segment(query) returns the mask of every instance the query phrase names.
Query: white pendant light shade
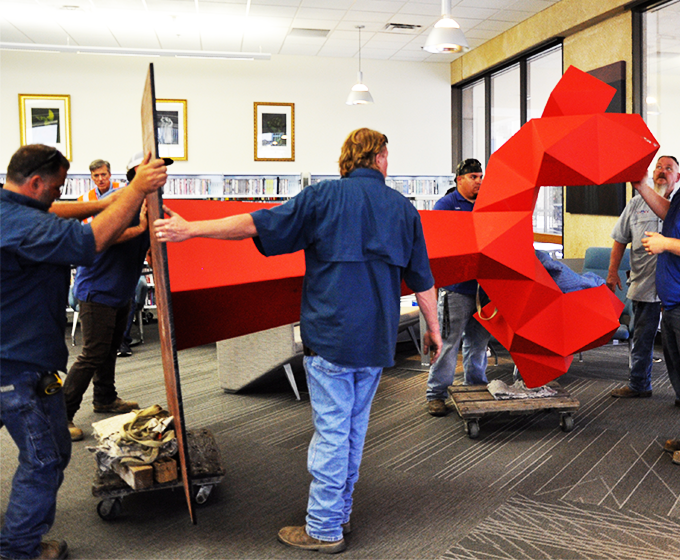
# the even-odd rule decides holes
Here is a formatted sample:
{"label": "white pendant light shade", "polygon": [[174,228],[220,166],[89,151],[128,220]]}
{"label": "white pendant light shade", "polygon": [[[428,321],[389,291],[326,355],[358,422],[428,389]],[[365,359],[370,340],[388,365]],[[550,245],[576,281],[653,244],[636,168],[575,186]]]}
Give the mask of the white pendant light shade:
{"label": "white pendant light shade", "polygon": [[466,52],[470,50],[469,45],[462,31],[457,23],[450,17],[450,0],[442,0],[442,17],[435,25],[427,39],[424,48],[428,52],[436,54]]}
{"label": "white pendant light shade", "polygon": [[363,76],[361,71],[358,72],[358,82],[353,86],[347,99],[346,104],[350,105],[367,104],[371,104],[374,102],[367,86],[363,82]]}
{"label": "white pendant light shade", "polygon": [[375,103],[367,87],[363,82],[363,74],[361,70],[361,35],[360,37],[361,29],[365,26],[361,25],[357,25],[356,27],[359,31],[359,64],[358,79],[356,84],[352,88],[346,102],[347,105],[362,105]]}

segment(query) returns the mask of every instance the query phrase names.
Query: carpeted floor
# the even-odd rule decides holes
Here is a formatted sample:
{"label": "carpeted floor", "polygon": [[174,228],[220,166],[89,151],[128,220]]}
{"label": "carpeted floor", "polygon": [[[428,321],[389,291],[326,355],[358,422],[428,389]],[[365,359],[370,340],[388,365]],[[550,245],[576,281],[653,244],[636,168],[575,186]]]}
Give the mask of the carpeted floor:
{"label": "carpeted floor", "polygon": [[[426,413],[425,388],[427,374],[412,355],[413,346],[405,342],[399,346],[397,367],[385,371],[373,407],[360,479],[356,489],[351,532],[344,558],[371,559],[680,559],[680,469],[662,449],[665,438],[680,437],[680,418],[662,361],[654,366],[654,396],[647,400],[616,400],[608,392],[627,381],[627,347],[609,346],[586,352],[559,381],[580,403],[573,432],[562,432],[557,413],[540,412],[528,415],[499,414],[481,419],[479,439],[470,440],[457,414],[435,419]],[[215,346],[211,345],[178,353],[187,428],[209,428],[217,439],[226,473],[205,504],[197,509],[197,525],[190,524],[182,491],[162,490],[125,496],[121,517],[107,522],[97,515],[98,500],[91,495],[95,461],[86,446],[93,444],[90,424],[103,416],[92,412],[90,389],[75,420],[86,432],[86,440],[74,444],[73,457],[60,492],[56,522],[49,537],[67,539],[73,559],[151,559],[312,558],[315,553],[292,550],[275,541],[281,526],[303,523],[309,479],[306,469],[306,448],[312,433],[309,403],[304,392],[298,403],[281,370],[236,395],[222,392],[217,375]],[[146,343],[134,349],[133,357],[118,359],[117,382],[121,397],[138,400],[142,406],[166,404],[156,324],[145,326]],[[5,430],[0,430],[0,505],[5,511],[17,450]],[[513,364],[501,348],[499,366],[489,366],[489,377],[510,381]],[[296,364],[297,385],[304,389],[304,375]],[[81,346],[71,347],[71,362],[77,355]]]}

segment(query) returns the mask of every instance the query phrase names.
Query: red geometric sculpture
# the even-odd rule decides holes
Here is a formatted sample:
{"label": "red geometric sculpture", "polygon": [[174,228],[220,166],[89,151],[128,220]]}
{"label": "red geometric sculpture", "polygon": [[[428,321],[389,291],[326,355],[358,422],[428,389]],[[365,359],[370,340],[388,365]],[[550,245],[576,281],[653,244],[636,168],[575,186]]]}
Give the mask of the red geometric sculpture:
{"label": "red geometric sculpture", "polygon": [[[603,113],[616,90],[571,66],[556,86],[540,119],[533,119],[491,156],[473,212],[420,211],[431,264],[437,287],[475,278],[492,300],[482,314],[487,317],[498,311],[484,326],[508,349],[528,387],[538,387],[566,373],[574,353],[606,343],[617,329],[623,304],[604,286],[563,294],[538,260],[533,249],[532,215],[540,186],[599,184],[641,179],[659,147],[640,115]],[[183,349],[298,321],[304,263],[303,253],[264,258],[250,241],[230,242],[198,239],[167,245],[177,348]],[[209,219],[253,211],[270,205],[256,203],[172,200],[165,203],[188,220]]]}
{"label": "red geometric sculpture", "polygon": [[[541,386],[566,372],[575,353],[606,343],[617,329],[623,305],[606,286],[563,294],[533,253],[532,215],[540,186],[601,184],[640,179],[660,147],[639,115],[603,113],[615,92],[614,88],[571,66],[555,88],[540,119],[531,120],[491,156],[474,210],[469,217],[455,212],[443,212],[440,220],[448,222],[450,248],[439,266],[432,263],[438,285],[476,278],[491,300],[482,316],[489,317],[498,310],[493,318],[482,323],[510,353],[528,387]],[[428,223],[428,250],[433,232]]]}

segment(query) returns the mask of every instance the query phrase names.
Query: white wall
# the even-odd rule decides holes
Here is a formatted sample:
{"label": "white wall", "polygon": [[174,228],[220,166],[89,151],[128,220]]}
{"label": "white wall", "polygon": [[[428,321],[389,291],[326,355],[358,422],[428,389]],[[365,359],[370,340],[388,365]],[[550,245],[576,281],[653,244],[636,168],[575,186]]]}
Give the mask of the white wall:
{"label": "white wall", "polygon": [[[123,172],[129,157],[141,148],[140,104],[149,61],[154,63],[157,97],[188,100],[188,161],[175,163],[169,171],[174,174],[214,173],[237,174],[297,174],[304,171],[322,174],[336,174],[340,145],[351,130],[365,126],[384,132],[389,137],[389,174],[435,175],[451,173],[450,76],[448,63],[424,63],[363,60],[364,79],[376,102],[369,106],[347,106],[344,102],[357,76],[358,60],[320,57],[275,56],[269,61],[226,61],[61,54],[0,51],[0,170],[5,171],[9,159],[20,144],[18,94],[71,94],[72,173],[87,173],[89,162],[97,158],[109,159],[114,173]],[[295,102],[296,162],[255,162],[253,154],[253,106],[253,102]]]}

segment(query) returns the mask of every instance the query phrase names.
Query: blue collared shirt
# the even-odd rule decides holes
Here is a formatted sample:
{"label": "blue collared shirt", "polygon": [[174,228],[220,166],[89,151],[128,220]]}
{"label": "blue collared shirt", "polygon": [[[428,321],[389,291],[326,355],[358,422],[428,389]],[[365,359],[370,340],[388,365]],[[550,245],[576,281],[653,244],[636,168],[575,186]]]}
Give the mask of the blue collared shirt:
{"label": "blue collared shirt", "polygon": [[[148,229],[139,235],[122,243],[112,245],[103,252],[98,254],[92,264],[84,267],[79,267],[77,271],[74,286],[74,295],[78,300],[95,302],[112,307],[121,307],[127,304],[133,296],[143,267],[144,260],[150,245]],[[127,227],[132,227],[139,224],[138,214]],[[111,188],[101,198],[109,196],[115,191]]]}
{"label": "blue collared shirt", "polygon": [[[433,209],[436,210],[446,210],[471,212],[474,207],[474,202],[471,202],[462,196],[455,188],[451,193],[447,194],[436,202]],[[478,282],[475,280],[469,280],[464,282],[453,284],[445,287],[446,290],[467,295],[476,295]]]}
{"label": "blue collared shirt", "polygon": [[[665,251],[657,256],[656,273],[656,289],[664,308],[670,310],[680,305],[680,257],[668,251]],[[667,237],[676,238],[680,238],[680,197],[674,195],[662,227],[662,234]]]}
{"label": "blue collared shirt", "polygon": [[418,212],[404,196],[386,186],[383,175],[375,170],[362,168],[352,172],[348,178],[323,182],[306,188],[297,196],[280,206],[251,213],[259,236],[254,241],[263,255],[270,256],[304,250],[306,266],[301,307],[301,334],[304,344],[329,361],[349,367],[387,367],[392,366],[400,313],[401,280],[414,292],[426,291],[434,285],[421,224]]}
{"label": "blue collared shirt", "polygon": [[47,212],[47,206],[36,200],[5,189],[0,189],[0,374],[15,374],[28,369],[36,371],[65,371],[68,357],[68,350],[65,343],[66,313],[71,264],[90,264],[95,256],[95,241],[91,226],[82,224],[76,220],[65,220]]}

